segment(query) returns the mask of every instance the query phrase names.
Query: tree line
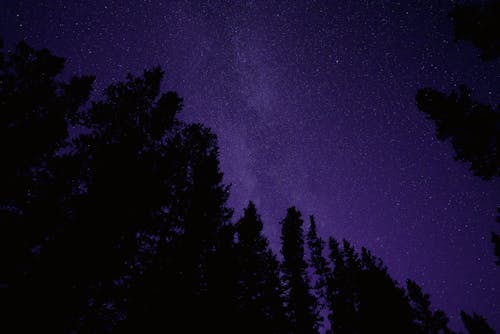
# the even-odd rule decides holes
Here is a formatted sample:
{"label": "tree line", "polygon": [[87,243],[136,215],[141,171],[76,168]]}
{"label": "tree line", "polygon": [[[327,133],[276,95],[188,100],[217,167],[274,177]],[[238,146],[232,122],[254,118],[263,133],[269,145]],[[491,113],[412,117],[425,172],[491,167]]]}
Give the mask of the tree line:
{"label": "tree line", "polygon": [[[363,248],[358,252],[347,240],[323,239],[318,235],[314,218],[305,219],[295,207],[289,208],[281,223],[281,254],[273,252],[263,232],[263,223],[254,204],[250,202],[239,219],[232,221],[233,212],[227,205],[229,187],[222,182],[216,137],[209,129],[200,124],[185,123],[177,118],[184,101],[174,92],[161,92],[162,69],[154,68],[107,87],[101,100],[90,101],[94,76],[74,77],[65,81],[59,79],[65,61],[46,49],[36,50],[21,41],[12,51],[0,51],[0,148],[2,156],[0,167],[0,299],[3,332],[30,333],[148,333],[171,332],[196,333],[336,333],[453,333],[448,327],[448,319],[444,312],[432,308],[429,296],[411,279],[403,287],[391,277],[382,261]],[[482,316],[462,312],[461,316],[468,333],[494,333]]]}

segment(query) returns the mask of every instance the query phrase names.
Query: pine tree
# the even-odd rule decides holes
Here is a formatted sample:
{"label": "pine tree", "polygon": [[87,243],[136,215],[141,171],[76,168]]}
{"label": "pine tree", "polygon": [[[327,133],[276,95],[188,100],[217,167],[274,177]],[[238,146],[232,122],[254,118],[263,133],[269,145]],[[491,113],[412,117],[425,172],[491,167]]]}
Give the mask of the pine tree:
{"label": "pine tree", "polygon": [[458,92],[454,91],[448,95],[429,88],[419,90],[416,97],[417,105],[420,110],[427,114],[427,118],[434,120],[436,124],[436,134],[438,139],[444,141],[449,139],[455,151],[455,159],[470,163],[470,168],[475,175],[487,180],[500,175],[500,155],[498,151],[500,146],[500,132],[497,127],[500,122],[500,106],[493,108],[473,100],[467,87],[461,85]]}
{"label": "pine tree", "polygon": [[[360,320],[358,314],[359,296],[356,291],[359,284],[356,280],[358,279],[357,273],[361,270],[358,255],[351,251],[349,261],[345,258],[345,252],[334,238],[330,236],[329,241],[329,257],[333,267],[333,271],[327,282],[327,302],[329,309],[330,333],[359,333],[358,325]],[[344,240],[344,248],[350,249],[348,243]]]}
{"label": "pine tree", "polygon": [[[175,92],[159,93],[163,72],[156,68],[107,87],[102,100],[86,105],[94,77],[73,78],[67,83],[55,79],[62,70],[64,61],[45,50],[37,51],[22,43],[14,51],[0,56],[0,143],[6,160],[0,167],[0,231],[2,258],[0,281],[1,302],[6,320],[4,326],[13,325],[17,332],[127,333],[169,331],[190,333],[200,331],[223,333],[319,333],[321,299],[328,307],[332,333],[449,333],[444,312],[430,310],[429,297],[412,281],[407,282],[407,293],[391,278],[382,262],[363,248],[359,255],[345,239],[341,247],[333,237],[329,239],[329,261],[323,257],[324,243],[317,233],[315,220],[311,217],[306,241],[310,252],[310,266],[305,259],[303,223],[300,212],[291,207],[281,224],[282,260],[281,266],[263,234],[263,225],[254,204],[250,202],[241,219],[234,225],[229,222],[232,211],[226,206],[229,190],[222,182],[216,136],[200,124],[187,124],[176,119],[183,101]],[[481,316],[461,314],[469,333],[494,333]],[[68,138],[67,125],[80,125],[85,131],[72,139]],[[316,277],[313,292],[309,273]]]}
{"label": "pine tree", "polygon": [[254,204],[250,202],[244,212],[244,216],[235,224],[237,240],[236,252],[238,272],[237,283],[237,296],[241,319],[238,325],[241,333],[285,333],[285,322],[281,287],[279,277],[279,263],[269,246],[268,241],[262,232],[263,224]]}
{"label": "pine tree", "polygon": [[490,0],[480,3],[462,3],[454,8],[450,14],[454,24],[454,34],[455,40],[468,40],[472,42],[474,46],[481,50],[481,58],[485,61],[490,61],[500,57],[500,23],[498,19],[500,15],[500,2],[497,0]]}
{"label": "pine tree", "polygon": [[485,318],[475,313],[474,312],[471,316],[463,311],[461,313],[461,318],[469,334],[495,334],[495,331],[490,327]]}
{"label": "pine tree", "polygon": [[314,287],[318,298],[324,299],[326,292],[326,280],[330,272],[327,261],[323,254],[325,242],[318,236],[317,231],[316,224],[314,216],[310,216],[310,220],[309,229],[307,235],[307,244],[310,251],[310,267],[314,268],[314,273],[316,276],[316,283]]}
{"label": "pine tree", "polygon": [[283,283],[285,287],[285,299],[287,316],[289,320],[291,328],[291,333],[303,334],[308,333],[317,333],[319,325],[319,317],[316,310],[317,302],[311,292],[307,270],[308,266],[304,258],[304,247],[303,222],[300,212],[293,207],[288,209],[285,219],[281,221],[281,237],[282,245],[281,252],[283,256],[282,268],[283,276]]}
{"label": "pine tree", "polygon": [[[24,150],[22,154],[6,146],[12,165],[3,164],[1,205],[3,237],[8,235],[13,243],[1,243],[15,256],[3,267],[9,292],[12,313],[34,321],[19,322],[26,326],[35,325],[45,331],[137,332],[161,324],[165,329],[164,314],[170,314],[170,328],[194,324],[186,319],[196,317],[219,327],[222,312],[213,308],[224,289],[221,284],[227,271],[223,264],[234,240],[228,223],[231,212],[225,205],[228,193],[218,166],[218,151],[215,135],[199,124],[187,125],[175,119],[183,101],[174,92],[159,93],[163,73],[159,68],[145,71],[141,77],[128,76],[126,81],[107,87],[103,100],[93,103],[83,111],[81,107],[89,95],[92,77],[76,78],[67,84],[53,80],[62,69],[63,60],[52,56],[47,50],[35,51],[21,43],[16,53],[0,57],[2,81],[2,146],[22,135],[16,147]],[[67,123],[84,127],[85,131],[70,144],[67,140]],[[42,137],[28,148],[29,140],[28,132]],[[193,304],[200,307],[193,312]]]}
{"label": "pine tree", "polygon": [[[458,92],[454,91],[448,95],[429,88],[419,90],[416,97],[417,105],[420,110],[427,114],[427,118],[432,119],[436,124],[436,134],[438,139],[444,141],[450,139],[455,152],[455,160],[470,163],[470,169],[475,175],[487,180],[500,176],[500,105],[494,107],[479,103],[471,98],[469,89],[461,85]],[[498,264],[500,265],[500,236],[493,231],[491,239],[494,244]]]}
{"label": "pine tree", "polygon": [[47,266],[45,260],[50,254],[51,245],[66,226],[71,211],[69,207],[75,186],[74,175],[70,174],[71,158],[64,154],[68,147],[68,125],[87,101],[94,77],[74,77],[67,82],[59,81],[58,76],[64,68],[64,59],[54,56],[48,49],[36,50],[21,41],[12,52],[0,53],[0,149],[3,154],[0,169],[0,258],[2,265],[0,272],[2,291],[1,301],[6,321],[11,322],[19,332],[28,332],[33,330],[66,331],[76,308],[85,301],[57,284],[58,275],[54,270],[60,268]]}
{"label": "pine tree", "polygon": [[[318,305],[317,310],[319,314],[326,309],[327,283],[332,274],[327,261],[323,254],[325,242],[318,236],[314,216],[310,216],[310,222],[307,237],[307,243],[310,255],[309,266],[314,269],[313,276],[315,280],[314,288],[316,300],[318,301]],[[325,320],[321,315],[320,319],[323,323],[323,327],[327,327],[323,320]]]}
{"label": "pine tree", "polygon": [[[500,105],[492,106],[480,103],[471,99],[470,90],[463,85],[458,88],[458,93],[454,91],[448,95],[430,88],[419,89],[416,96],[417,107],[423,112],[427,114],[427,118],[433,120],[436,125],[436,136],[440,141],[450,140],[455,151],[455,160],[470,163],[470,169],[475,175],[487,180],[500,175],[500,156],[499,152],[500,144]],[[462,40],[470,40],[481,52],[482,61],[491,61],[500,57],[500,21],[498,17],[500,13],[500,2],[496,0],[491,0],[483,3],[473,4],[459,4],[451,11],[450,16],[453,20],[455,41]],[[500,236],[493,231],[491,238],[497,259],[496,263],[500,266]]]}
{"label": "pine tree", "polygon": [[[136,294],[139,286],[146,286],[145,281],[153,265],[161,266],[154,258],[160,248],[164,249],[166,240],[171,239],[177,226],[169,217],[175,198],[173,180],[182,177],[173,173],[174,157],[168,154],[169,140],[184,127],[175,117],[182,107],[182,101],[175,92],[159,93],[160,85],[163,75],[160,68],[145,71],[141,76],[128,75],[126,81],[111,85],[105,90],[104,99],[94,103],[80,118],[81,123],[90,132],[75,139],[76,155],[80,162],[81,183],[84,189],[74,205],[75,227],[66,238],[67,244],[60,247],[72,251],[77,263],[80,277],[87,280],[92,287],[92,303],[82,318],[86,328],[97,328],[114,324],[107,330],[114,330],[118,323],[126,321],[130,328],[134,327],[133,322],[146,314],[154,319],[152,308],[160,294],[151,292],[159,286],[151,282],[141,292]],[[147,303],[143,301],[150,297]]]}
{"label": "pine tree", "polygon": [[381,260],[375,257],[363,247],[360,255],[356,253],[353,247],[345,239],[341,248],[335,239],[330,238],[329,244],[331,261],[334,267],[333,274],[327,283],[328,289],[327,301],[330,308],[329,318],[331,322],[331,329],[333,333],[367,333],[371,332],[390,333],[415,333],[412,310],[406,298],[405,291],[389,275]]}
{"label": "pine tree", "polygon": [[[220,327],[221,310],[213,306],[224,290],[220,283],[226,277],[222,264],[233,240],[231,229],[228,223],[232,211],[225,206],[229,190],[222,182],[222,174],[219,169],[217,141],[211,131],[199,124],[185,124],[174,118],[182,106],[182,101],[173,91],[158,95],[163,72],[159,69],[153,69],[138,77],[128,76],[126,82],[113,85],[106,90],[106,99],[94,104],[87,114],[84,124],[94,132],[90,135],[81,136],[77,141],[86,174],[85,193],[78,205],[78,216],[86,230],[78,233],[84,236],[99,225],[101,234],[87,237],[93,240],[93,248],[79,253],[92,260],[101,273],[99,284],[106,293],[95,300],[90,314],[86,319],[86,327],[96,327],[95,321],[105,324],[115,319],[114,332],[135,332],[167,327],[164,315],[168,314],[168,327],[186,330],[202,322],[207,329]],[[189,321],[196,317],[197,322]]]}
{"label": "pine tree", "polygon": [[414,318],[414,322],[418,329],[418,333],[427,334],[446,334],[451,332],[447,325],[448,319],[444,313],[440,310],[434,311],[431,308],[430,295],[423,293],[421,287],[415,282],[411,280],[407,280],[406,284],[408,297],[411,306],[412,306]]}
{"label": "pine tree", "polygon": [[215,136],[207,129],[199,125],[192,125],[187,127],[181,132],[182,140],[187,144],[183,150],[188,153],[184,169],[187,173],[187,186],[180,190],[178,200],[180,201],[182,230],[180,238],[180,252],[178,256],[182,276],[181,287],[191,294],[193,299],[185,298],[187,302],[186,307],[199,316],[201,321],[214,330],[218,331],[220,326],[224,324],[223,315],[216,306],[219,295],[224,288],[220,283],[227,274],[223,269],[222,259],[229,257],[223,252],[229,248],[222,245],[233,240],[221,240],[222,236],[227,236],[229,220],[232,211],[226,207],[226,201],[229,193],[227,187],[222,184],[222,174],[219,169],[218,150]]}

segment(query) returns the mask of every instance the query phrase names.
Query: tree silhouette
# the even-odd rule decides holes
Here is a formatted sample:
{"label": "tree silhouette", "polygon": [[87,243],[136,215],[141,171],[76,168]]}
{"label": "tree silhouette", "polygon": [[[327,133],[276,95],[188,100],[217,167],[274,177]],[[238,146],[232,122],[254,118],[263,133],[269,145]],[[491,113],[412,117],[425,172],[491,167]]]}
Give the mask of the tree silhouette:
{"label": "tree silhouette", "polygon": [[470,168],[475,175],[487,180],[500,175],[500,105],[494,110],[489,106],[481,104],[471,99],[470,92],[465,86],[460,86],[458,92],[453,91],[449,96],[429,88],[419,90],[416,97],[418,108],[426,114],[428,119],[432,119],[436,124],[436,134],[438,139],[444,141],[449,139],[455,151],[455,159],[470,163]]}
{"label": "tree silhouette", "polygon": [[328,276],[327,282],[328,292],[326,300],[329,308],[329,316],[331,327],[330,333],[369,333],[373,332],[394,333],[420,333],[431,334],[440,333],[444,334],[453,332],[447,327],[448,319],[443,311],[431,309],[429,295],[423,293],[420,288],[415,282],[407,280],[407,291],[390,277],[381,259],[376,258],[367,249],[362,248],[360,253],[356,252],[349,242],[344,240],[341,246],[334,238],[329,239],[330,260],[333,267],[332,275]]}
{"label": "tree silhouette", "polygon": [[[230,189],[222,183],[216,136],[202,124],[187,124],[176,118],[182,107],[182,99],[174,92],[160,93],[163,72],[157,67],[109,86],[100,100],[88,102],[93,77],[77,77],[66,82],[58,81],[64,61],[45,50],[37,51],[21,42],[14,51],[0,54],[0,142],[5,163],[0,164],[0,242],[1,251],[0,294],[4,328],[17,332],[82,333],[138,333],[177,332],[254,333],[318,333],[322,313],[328,313],[332,333],[449,333],[445,313],[430,309],[429,297],[412,281],[407,281],[407,292],[391,278],[382,262],[363,248],[358,254],[346,240],[340,247],[335,239],[329,238],[329,258],[323,257],[324,245],[312,216],[306,238],[300,212],[292,206],[281,223],[281,252],[283,259],[280,264],[263,233],[263,223],[252,201],[235,224],[230,223],[232,212],[226,204]],[[470,333],[492,332],[482,317],[463,313],[462,317]],[[81,126],[81,133],[69,137],[68,126]],[[304,245],[307,241],[310,263],[306,262]]]}
{"label": "tree silhouette", "polygon": [[[80,110],[89,95],[92,77],[74,78],[68,84],[56,82],[54,78],[62,70],[63,60],[53,56],[46,50],[36,51],[21,43],[15,52],[1,57],[2,99],[2,143],[8,163],[2,165],[2,239],[3,254],[11,254],[4,263],[2,271],[11,313],[32,320],[28,322],[12,317],[28,330],[32,326],[45,331],[109,331],[139,329],[158,323],[162,310],[183,310],[173,315],[192,315],[192,305],[200,305],[197,316],[211,322],[216,321],[216,311],[206,307],[218,298],[221,291],[223,251],[232,239],[228,222],[231,212],[225,205],[229,190],[222,183],[222,174],[218,168],[218,150],[215,137],[209,130],[198,124],[188,125],[176,120],[176,113],[181,109],[182,101],[174,92],[158,95],[163,72],[159,69],[148,70],[140,77],[128,76],[126,81],[107,87],[103,100],[92,103],[88,109]],[[85,127],[87,131],[73,140],[71,146],[66,138],[68,122]],[[175,294],[182,303],[176,304],[168,298],[157,299],[174,290],[181,292]],[[162,283],[158,279],[169,275],[169,279]]]}
{"label": "tree silhouette", "polygon": [[229,190],[222,183],[222,175],[218,166],[218,150],[215,136],[200,124],[184,124],[174,118],[181,107],[181,100],[174,92],[168,92],[158,97],[160,82],[163,74],[160,69],[144,72],[142,77],[128,77],[126,82],[110,86],[106,91],[106,100],[95,104],[88,113],[88,126],[96,129],[95,137],[82,137],[79,142],[83,156],[91,156],[90,166],[84,167],[92,172],[81,212],[84,220],[107,226],[98,243],[102,248],[96,251],[96,255],[103,253],[112,257],[107,259],[101,255],[100,262],[109,272],[111,262],[119,266],[108,276],[112,284],[105,289],[114,293],[102,300],[92,318],[107,320],[107,316],[100,311],[104,308],[106,313],[111,303],[120,310],[113,317],[121,319],[117,331],[130,332],[166,327],[164,315],[169,314],[169,328],[189,328],[197,325],[188,319],[195,317],[208,328],[220,326],[220,312],[212,306],[223,289],[218,282],[226,277],[220,272],[222,253],[232,241],[231,233],[226,233],[231,212],[225,205]]}
{"label": "tree silhouette", "polygon": [[327,261],[323,254],[325,245],[325,243],[318,235],[315,221],[314,216],[310,216],[310,220],[308,232],[306,237],[308,246],[310,253],[310,262],[309,266],[314,269],[314,273],[316,277],[316,281],[314,287],[315,292],[316,290],[316,296],[319,300],[323,300],[325,297],[327,292],[326,289],[326,281],[327,277],[330,273],[330,269]]}
{"label": "tree silhouette", "polygon": [[[457,92],[454,91],[448,95],[430,88],[421,89],[417,92],[416,99],[417,105],[420,110],[427,114],[427,118],[435,121],[437,138],[442,141],[450,139],[455,151],[455,159],[470,163],[470,168],[475,175],[487,180],[500,175],[500,104],[495,107],[479,103],[471,98],[469,89],[462,85]],[[473,45],[481,50],[481,58],[485,61],[496,60],[500,55],[500,6],[500,2],[496,0],[491,0],[482,4],[463,4],[455,6],[450,15],[454,24],[455,40],[471,40]],[[495,252],[497,259],[496,263],[500,266],[500,236],[493,231],[491,240],[494,244]]]}
{"label": "tree silhouette", "polygon": [[333,265],[333,274],[328,282],[329,294],[327,298],[330,309],[330,320],[333,333],[367,333],[371,332],[396,333],[410,333],[415,332],[411,307],[408,302],[405,292],[389,275],[386,268],[380,259],[376,259],[370,252],[363,248],[361,254],[357,254],[348,241],[344,240],[342,246],[334,239],[330,237],[329,244],[331,261]]}
{"label": "tree silhouette", "polygon": [[[73,77],[68,83],[55,79],[63,71],[64,59],[54,56],[46,49],[36,50],[21,42],[11,51],[0,54],[0,141],[2,156],[0,167],[0,248],[2,268],[0,273],[2,290],[2,302],[6,321],[13,324],[22,332],[33,327],[43,328],[52,321],[55,313],[61,315],[56,327],[60,330],[67,328],[69,316],[78,302],[69,293],[59,294],[62,288],[53,279],[58,277],[51,273],[51,269],[43,264],[50,253],[50,246],[66,226],[69,213],[68,205],[76,184],[67,176],[69,159],[62,151],[67,148],[68,124],[88,98],[94,77]],[[67,271],[59,273],[67,275]]]}
{"label": "tree silhouette", "polygon": [[[374,330],[377,332],[396,333],[411,332],[413,329],[411,308],[408,304],[404,289],[400,287],[396,281],[390,277],[384,264],[381,259],[376,259],[368,250],[362,248],[360,260],[361,260],[362,271],[360,280],[361,284],[360,303],[358,308],[361,319],[363,334]],[[381,308],[381,301],[384,301],[384,306]]]}
{"label": "tree silhouette", "polygon": [[294,206],[287,210],[287,216],[280,222],[281,226],[281,237],[282,245],[281,252],[283,256],[282,269],[285,292],[286,312],[291,326],[290,333],[317,333],[319,325],[318,323],[317,302],[313,295],[311,294],[307,272],[308,267],[304,257],[304,248],[303,221],[300,213]]}
{"label": "tree silhouette", "polygon": [[235,224],[237,238],[236,253],[238,270],[237,285],[237,296],[241,319],[239,323],[241,333],[286,333],[286,322],[283,305],[282,292],[279,277],[279,264],[268,244],[267,240],[262,233],[263,224],[254,205],[251,201],[244,211],[244,216]]}
{"label": "tree silhouette", "polygon": [[338,242],[331,236],[328,241],[329,257],[333,270],[332,274],[327,276],[327,292],[326,301],[329,308],[328,318],[330,322],[330,329],[329,333],[357,333],[356,325],[358,321],[356,313],[356,305],[358,302],[355,292],[357,282],[355,282],[354,268],[358,269],[357,262],[353,262],[351,258],[350,269],[346,265],[343,253]]}
{"label": "tree silhouette", "polygon": [[481,316],[474,313],[470,315],[462,311],[461,316],[463,322],[469,334],[493,334],[496,332],[487,324],[486,319]]}
{"label": "tree silhouette", "polygon": [[[331,273],[331,269],[329,268],[327,259],[323,255],[325,243],[318,235],[314,216],[310,216],[309,228],[306,236],[308,249],[310,254],[309,267],[313,269],[314,273],[311,275],[315,281],[314,288],[316,299],[318,303],[318,311],[324,311],[326,308],[326,300],[328,291],[327,286],[327,282]],[[323,321],[326,320],[321,316],[318,320]]]}
{"label": "tree silhouette", "polygon": [[456,6],[450,14],[454,24],[454,34],[455,40],[468,40],[472,42],[474,46],[481,50],[481,58],[486,61],[494,60],[500,56],[500,22],[497,17],[500,17],[500,2],[497,0],[492,0],[479,4],[463,4]]}
{"label": "tree silhouette", "polygon": [[[166,156],[167,145],[166,141],[181,125],[173,119],[181,107],[181,99],[174,93],[159,94],[159,88],[163,72],[159,69],[153,69],[138,77],[128,76],[126,81],[109,86],[105,91],[104,100],[94,102],[81,118],[81,123],[91,130],[90,134],[81,136],[74,140],[85,191],[75,204],[74,216],[79,222],[72,245],[79,245],[81,261],[91,268],[90,273],[99,273],[98,283],[92,283],[98,291],[93,291],[92,304],[84,322],[87,327],[94,328],[100,326],[96,322],[102,321],[103,325],[121,318],[129,319],[130,312],[125,313],[117,292],[135,282],[137,274],[146,269],[150,254],[143,250],[148,249],[152,254],[156,249],[159,236],[165,237],[172,229],[166,216],[172,196],[167,174],[170,157]],[[126,297],[129,304],[134,299],[129,290]],[[86,240],[93,240],[90,246]]]}
{"label": "tree silhouette", "polygon": [[406,284],[409,301],[412,307],[414,316],[414,322],[418,329],[417,333],[434,334],[439,334],[441,333],[446,334],[451,332],[447,325],[449,320],[441,310],[433,311],[430,307],[431,304],[429,295],[422,292],[421,287],[417,285],[417,283],[411,280],[407,280]]}

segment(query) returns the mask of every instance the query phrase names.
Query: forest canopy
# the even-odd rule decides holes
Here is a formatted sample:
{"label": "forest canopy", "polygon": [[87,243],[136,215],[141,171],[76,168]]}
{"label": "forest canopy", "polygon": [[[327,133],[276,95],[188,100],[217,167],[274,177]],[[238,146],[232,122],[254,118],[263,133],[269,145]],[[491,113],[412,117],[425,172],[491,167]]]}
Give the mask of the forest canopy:
{"label": "forest canopy", "polygon": [[[14,332],[81,333],[121,333],[184,332],[251,333],[451,333],[446,314],[431,307],[430,297],[411,279],[404,286],[394,280],[381,260],[364,248],[357,250],[346,240],[324,239],[317,234],[315,218],[304,219],[298,208],[290,207],[281,222],[281,251],[276,255],[263,232],[263,223],[255,205],[250,201],[240,218],[233,222],[233,210],[227,206],[229,187],[223,183],[216,136],[202,124],[187,124],[177,118],[183,107],[183,99],[176,92],[161,92],[162,69],[153,68],[109,86],[100,100],[90,101],[94,76],[74,77],[67,81],[59,80],[65,61],[45,49],[37,50],[20,42],[13,51],[0,52],[0,144],[3,157],[0,167],[0,236],[1,257],[0,288],[4,329],[13,328]],[[468,333],[494,333],[482,316],[461,314]],[[83,133],[70,133],[72,126],[84,128]]]}

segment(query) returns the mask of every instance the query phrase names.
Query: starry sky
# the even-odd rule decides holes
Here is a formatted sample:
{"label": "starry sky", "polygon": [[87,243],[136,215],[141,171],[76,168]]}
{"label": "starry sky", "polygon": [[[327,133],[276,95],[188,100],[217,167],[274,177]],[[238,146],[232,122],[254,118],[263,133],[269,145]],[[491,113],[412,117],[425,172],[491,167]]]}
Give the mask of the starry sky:
{"label": "starry sky", "polygon": [[483,63],[470,43],[453,41],[452,23],[448,16],[453,2],[441,1],[276,1],[272,0],[226,1],[195,0],[191,1],[70,1],[52,0],[40,1],[0,0],[0,35],[8,49],[21,39],[37,48],[46,47],[66,59],[67,74],[97,74],[95,98],[110,83],[123,80],[127,72],[138,74],[145,68],[160,65],[166,72],[164,90],[177,90],[184,98],[183,120],[206,123],[218,135],[225,181],[232,184],[231,204],[238,218],[249,199],[255,202],[265,222],[265,231],[276,249],[279,241],[279,220],[285,216],[287,206],[295,205],[307,216],[314,213],[322,235],[348,239],[358,247],[365,246],[384,259],[392,275],[401,282],[408,278],[415,279],[430,294],[433,304],[447,312],[454,327],[459,328],[459,309],[484,315],[496,329],[500,329],[500,267],[495,266],[490,232],[500,228],[494,221],[500,197],[499,181],[484,181],[472,175],[466,164],[453,161],[452,145],[435,140],[434,125],[415,106],[416,89],[430,87],[448,92],[463,82],[472,87],[473,97],[493,105],[500,101],[500,61]]}

